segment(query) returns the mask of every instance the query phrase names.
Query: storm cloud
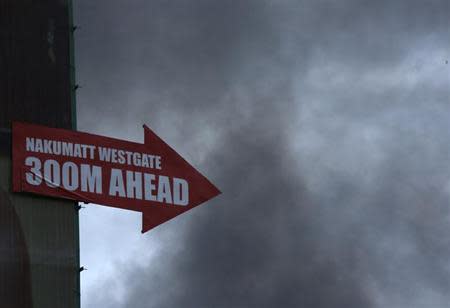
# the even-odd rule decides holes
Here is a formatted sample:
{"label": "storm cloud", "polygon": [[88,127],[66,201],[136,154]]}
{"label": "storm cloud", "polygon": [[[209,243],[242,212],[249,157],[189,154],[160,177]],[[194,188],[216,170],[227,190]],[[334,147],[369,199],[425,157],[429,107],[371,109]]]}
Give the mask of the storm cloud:
{"label": "storm cloud", "polygon": [[449,89],[450,10],[448,1],[302,1],[284,0],[206,1],[81,0],[75,2],[75,18],[80,28],[76,35],[77,80],[83,86],[78,94],[78,129],[121,138],[142,139],[141,124],[146,123],[221,189],[223,195],[143,235],[139,235],[139,220],[137,215],[91,206],[81,212],[82,260],[90,270],[82,273],[82,307],[260,307],[445,308],[450,302],[450,239],[450,173],[449,162],[450,120]]}

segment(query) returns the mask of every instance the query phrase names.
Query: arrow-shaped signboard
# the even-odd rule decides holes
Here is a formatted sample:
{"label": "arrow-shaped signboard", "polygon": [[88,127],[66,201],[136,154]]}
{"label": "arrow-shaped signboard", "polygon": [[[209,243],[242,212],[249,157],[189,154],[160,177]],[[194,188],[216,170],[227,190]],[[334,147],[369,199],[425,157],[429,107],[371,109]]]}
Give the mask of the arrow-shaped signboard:
{"label": "arrow-shaped signboard", "polygon": [[144,124],[144,144],[137,143],[86,133],[15,122],[13,126],[13,192],[27,192],[93,203],[142,212],[142,229],[143,233],[176,216],[220,194],[217,188]]}

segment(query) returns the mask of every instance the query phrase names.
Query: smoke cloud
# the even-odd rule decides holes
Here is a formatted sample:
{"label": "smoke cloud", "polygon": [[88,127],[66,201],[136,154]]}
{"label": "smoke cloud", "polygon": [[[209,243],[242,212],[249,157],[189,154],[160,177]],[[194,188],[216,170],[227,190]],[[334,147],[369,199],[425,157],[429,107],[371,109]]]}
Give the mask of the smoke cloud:
{"label": "smoke cloud", "polygon": [[83,307],[283,307],[446,308],[450,300],[450,210],[449,91],[450,10],[448,1],[302,1],[284,0],[206,1],[80,0],[75,3],[75,18],[81,29],[77,35],[77,79],[83,86],[78,97],[78,129],[117,137],[141,140],[140,124],[146,123],[221,189],[222,195],[143,236],[138,235],[139,219],[123,212],[90,206],[82,214],[82,257],[90,271],[82,274]]}

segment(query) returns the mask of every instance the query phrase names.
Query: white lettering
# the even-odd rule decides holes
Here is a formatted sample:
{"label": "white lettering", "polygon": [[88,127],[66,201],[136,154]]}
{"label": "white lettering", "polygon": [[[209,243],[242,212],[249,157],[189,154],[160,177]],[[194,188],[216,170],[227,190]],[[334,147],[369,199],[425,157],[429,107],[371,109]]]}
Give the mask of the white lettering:
{"label": "white lettering", "polygon": [[109,148],[98,147],[100,160],[108,162],[110,161],[111,153],[111,149]]}
{"label": "white lettering", "polygon": [[62,155],[65,156],[73,157],[73,144],[71,143],[63,142],[62,145]]}
{"label": "white lettering", "polygon": [[124,164],[125,162],[125,151],[123,150],[119,150],[118,153],[118,161],[120,164]]}
{"label": "white lettering", "polygon": [[35,142],[35,152],[39,152],[41,153],[43,152],[43,148],[42,141],[41,139],[36,139]]}
{"label": "white lettering", "polygon": [[121,197],[125,197],[125,191],[122,171],[119,169],[113,169],[115,168],[111,169],[111,175],[110,184],[109,195],[113,196],[117,196],[117,194]]}
{"label": "white lettering", "polygon": [[59,187],[61,183],[60,168],[60,167],[57,161],[53,160],[46,160],[44,164],[44,179],[48,187]]}
{"label": "white lettering", "polygon": [[138,172],[128,171],[126,172],[127,180],[126,178],[127,186],[127,197],[130,198],[142,199],[142,173]]}
{"label": "white lettering", "polygon": [[85,192],[88,192],[100,194],[102,193],[102,171],[101,167],[96,166],[92,166],[92,171],[90,165],[86,164],[81,164],[81,190]]}
{"label": "white lettering", "polygon": [[51,141],[47,140],[44,140],[44,153],[53,154],[52,151],[52,141],[50,140]]}
{"label": "white lettering", "polygon": [[34,152],[35,151],[34,148],[35,148],[34,143],[34,138],[26,137],[26,151]]}
{"label": "white lettering", "polygon": [[174,178],[173,181],[173,200],[174,204],[179,205],[185,206],[188,205],[189,201],[189,188],[188,183],[186,180],[178,178]]}
{"label": "white lettering", "polygon": [[160,202],[165,202],[171,204],[172,204],[172,199],[170,185],[169,178],[166,176],[159,176],[158,186],[157,201]]}
{"label": "white lettering", "polygon": [[81,145],[79,144],[74,144],[74,149],[73,156],[78,158],[82,158],[81,149]]}
{"label": "white lettering", "polygon": [[161,157],[159,156],[155,156],[156,160],[155,168],[161,170]]}
{"label": "white lettering", "polygon": [[75,191],[79,186],[79,179],[78,168],[76,164],[72,162],[65,162],[62,167],[62,179],[63,187],[68,190],[71,191]]}
{"label": "white lettering", "polygon": [[152,194],[156,187],[153,181],[155,180],[155,175],[153,174],[149,174],[145,173],[144,176],[145,197],[145,200],[154,201],[156,201],[156,196]]}
{"label": "white lettering", "polygon": [[111,162],[113,163],[117,163],[117,150],[115,149],[111,149]]}
{"label": "white lettering", "polygon": [[94,159],[95,151],[96,146],[91,145],[87,146],[89,147],[90,153],[90,159]]}
{"label": "white lettering", "polygon": [[133,162],[134,166],[140,166],[141,164],[141,154],[139,153],[134,153],[133,156]]}
{"label": "white lettering", "polygon": [[59,141],[53,141],[53,154],[57,155],[61,155],[61,142]]}
{"label": "white lettering", "polygon": [[37,186],[41,184],[42,182],[41,166],[41,162],[38,158],[34,157],[27,157],[25,161],[25,165],[31,167],[30,171],[32,172],[26,172],[26,181],[31,185]]}

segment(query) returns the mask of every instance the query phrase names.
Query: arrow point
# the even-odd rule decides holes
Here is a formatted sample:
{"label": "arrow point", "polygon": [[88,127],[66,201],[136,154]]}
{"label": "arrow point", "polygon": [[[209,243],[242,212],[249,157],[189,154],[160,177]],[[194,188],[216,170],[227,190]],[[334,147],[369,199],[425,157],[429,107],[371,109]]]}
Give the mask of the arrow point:
{"label": "arrow point", "polygon": [[154,143],[159,144],[163,144],[167,146],[165,142],[159,137],[145,124],[143,124],[144,132],[144,144],[147,145]]}
{"label": "arrow point", "polygon": [[144,233],[169,220],[183,213],[189,209],[173,208],[167,208],[159,206],[156,209],[151,207],[143,210],[142,215],[142,228],[141,232]]}

